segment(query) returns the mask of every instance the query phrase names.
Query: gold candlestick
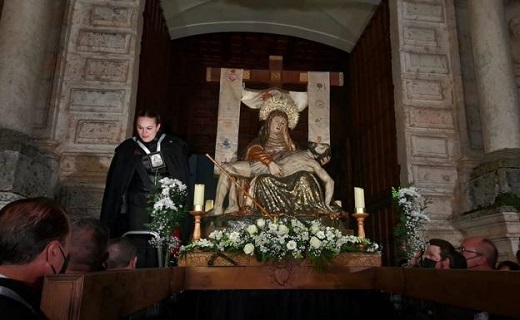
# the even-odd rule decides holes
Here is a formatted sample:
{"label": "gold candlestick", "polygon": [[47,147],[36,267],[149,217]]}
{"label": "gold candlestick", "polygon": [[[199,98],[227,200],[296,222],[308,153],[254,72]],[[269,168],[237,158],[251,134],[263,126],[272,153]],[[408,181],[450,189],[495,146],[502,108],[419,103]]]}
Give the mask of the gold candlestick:
{"label": "gold candlestick", "polygon": [[356,213],[353,213],[352,216],[357,220],[358,230],[358,237],[364,239],[365,237],[364,225],[364,221],[369,215],[368,213],[364,212],[364,209],[362,208],[356,208]]}
{"label": "gold candlestick", "polygon": [[194,216],[195,220],[194,225],[194,229],[192,239],[195,242],[199,241],[201,237],[201,220],[202,216],[206,213],[202,210],[196,210],[199,208],[195,208],[195,210],[190,212],[191,215]]}

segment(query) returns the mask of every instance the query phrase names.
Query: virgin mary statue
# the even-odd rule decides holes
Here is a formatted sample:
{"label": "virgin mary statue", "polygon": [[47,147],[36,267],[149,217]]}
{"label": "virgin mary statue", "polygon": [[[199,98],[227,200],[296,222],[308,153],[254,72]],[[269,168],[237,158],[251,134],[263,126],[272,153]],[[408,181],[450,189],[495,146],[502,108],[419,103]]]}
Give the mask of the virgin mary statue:
{"label": "virgin mary statue", "polygon": [[[264,122],[257,137],[248,144],[243,156],[239,160],[222,165],[222,169],[217,186],[217,192],[212,215],[254,215],[263,213],[269,215],[318,216],[326,215],[331,216],[339,213],[340,208],[332,202],[333,188],[334,182],[322,167],[330,158],[330,147],[316,148],[316,143],[312,149],[300,150],[296,145],[290,135],[290,129],[294,128],[298,121],[298,109],[289,95],[280,92],[280,95],[264,95],[264,105],[260,108],[259,119]],[[224,210],[223,205],[226,195],[228,199],[228,207]]]}

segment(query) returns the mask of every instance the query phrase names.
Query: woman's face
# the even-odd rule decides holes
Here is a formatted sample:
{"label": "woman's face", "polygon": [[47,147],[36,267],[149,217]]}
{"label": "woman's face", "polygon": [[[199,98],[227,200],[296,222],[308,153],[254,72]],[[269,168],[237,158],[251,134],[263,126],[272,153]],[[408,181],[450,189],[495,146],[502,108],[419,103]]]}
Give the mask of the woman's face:
{"label": "woman's face", "polygon": [[281,133],[285,131],[287,127],[287,120],[282,116],[276,116],[272,118],[270,128],[270,133],[274,133],[277,134]]}
{"label": "woman's face", "polygon": [[137,120],[136,129],[138,134],[142,141],[147,142],[149,142],[153,140],[157,134],[160,128],[160,124],[157,124],[155,118],[143,117],[139,117]]}

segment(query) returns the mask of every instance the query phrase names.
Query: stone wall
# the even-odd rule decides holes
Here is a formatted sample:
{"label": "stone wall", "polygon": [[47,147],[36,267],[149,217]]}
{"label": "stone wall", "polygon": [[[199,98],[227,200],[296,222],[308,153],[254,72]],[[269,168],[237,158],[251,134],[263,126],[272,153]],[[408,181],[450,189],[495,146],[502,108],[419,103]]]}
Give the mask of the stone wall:
{"label": "stone wall", "polygon": [[461,178],[459,161],[461,157],[460,143],[461,137],[457,129],[462,97],[454,6],[452,0],[418,1],[400,1],[390,1],[393,16],[391,21],[393,52],[393,66],[395,93],[396,124],[402,184],[411,183],[420,188],[424,196],[431,201],[428,211],[432,220],[428,228],[428,235],[446,239],[456,243],[460,240],[460,233],[450,222],[454,214],[458,214],[459,183]]}
{"label": "stone wall", "polygon": [[21,133],[6,129],[0,129],[0,208],[9,202],[22,198],[40,196],[47,196],[52,197],[56,182],[55,178],[58,165],[58,161],[39,148],[31,138]]}
{"label": "stone wall", "polygon": [[60,55],[57,68],[57,85],[54,97],[54,130],[50,138],[58,142],[57,151],[60,156],[59,176],[60,186],[59,196],[72,213],[98,215],[106,174],[115,146],[123,140],[131,133],[133,120],[139,58],[142,16],[145,0],[126,0],[102,2],[91,0],[71,1],[65,16],[62,42],[64,46]]}

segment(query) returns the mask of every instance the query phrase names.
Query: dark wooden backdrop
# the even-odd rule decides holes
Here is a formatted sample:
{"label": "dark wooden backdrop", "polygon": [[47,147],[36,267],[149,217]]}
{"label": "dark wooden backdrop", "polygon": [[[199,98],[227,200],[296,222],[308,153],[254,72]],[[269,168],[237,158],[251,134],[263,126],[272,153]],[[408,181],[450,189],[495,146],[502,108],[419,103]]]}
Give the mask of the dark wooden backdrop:
{"label": "dark wooden backdrop", "polygon": [[[365,187],[367,210],[370,214],[366,224],[367,237],[384,244],[383,264],[391,265],[395,262],[395,251],[392,230],[396,223],[396,215],[391,203],[391,187],[399,185],[399,167],[397,161],[395,124],[391,67],[388,2],[383,1],[353,51],[349,53],[315,42],[283,35],[254,33],[216,33],[199,35],[170,41],[159,1],[146,1],[137,98],[137,108],[154,108],[160,111],[163,117],[163,126],[169,131],[184,138],[194,154],[214,154],[216,136],[219,88],[218,83],[207,83],[206,78],[206,67],[220,67],[254,69],[268,69],[270,54],[283,56],[284,69],[306,71],[330,71],[343,72],[345,76],[345,86],[331,88],[331,143],[333,154],[331,162],[325,167],[335,181],[335,199],[342,200],[344,209],[353,212],[353,186]],[[255,137],[260,126],[258,111],[243,106],[241,110],[239,134],[239,150]],[[301,115],[298,125],[292,132],[292,136],[301,147],[305,147],[307,140],[307,114],[306,109]],[[306,90],[305,86],[292,85],[283,87],[290,90]],[[263,84],[250,84],[249,88],[258,89],[268,88]],[[349,227],[355,229],[355,222],[350,218]]]}

